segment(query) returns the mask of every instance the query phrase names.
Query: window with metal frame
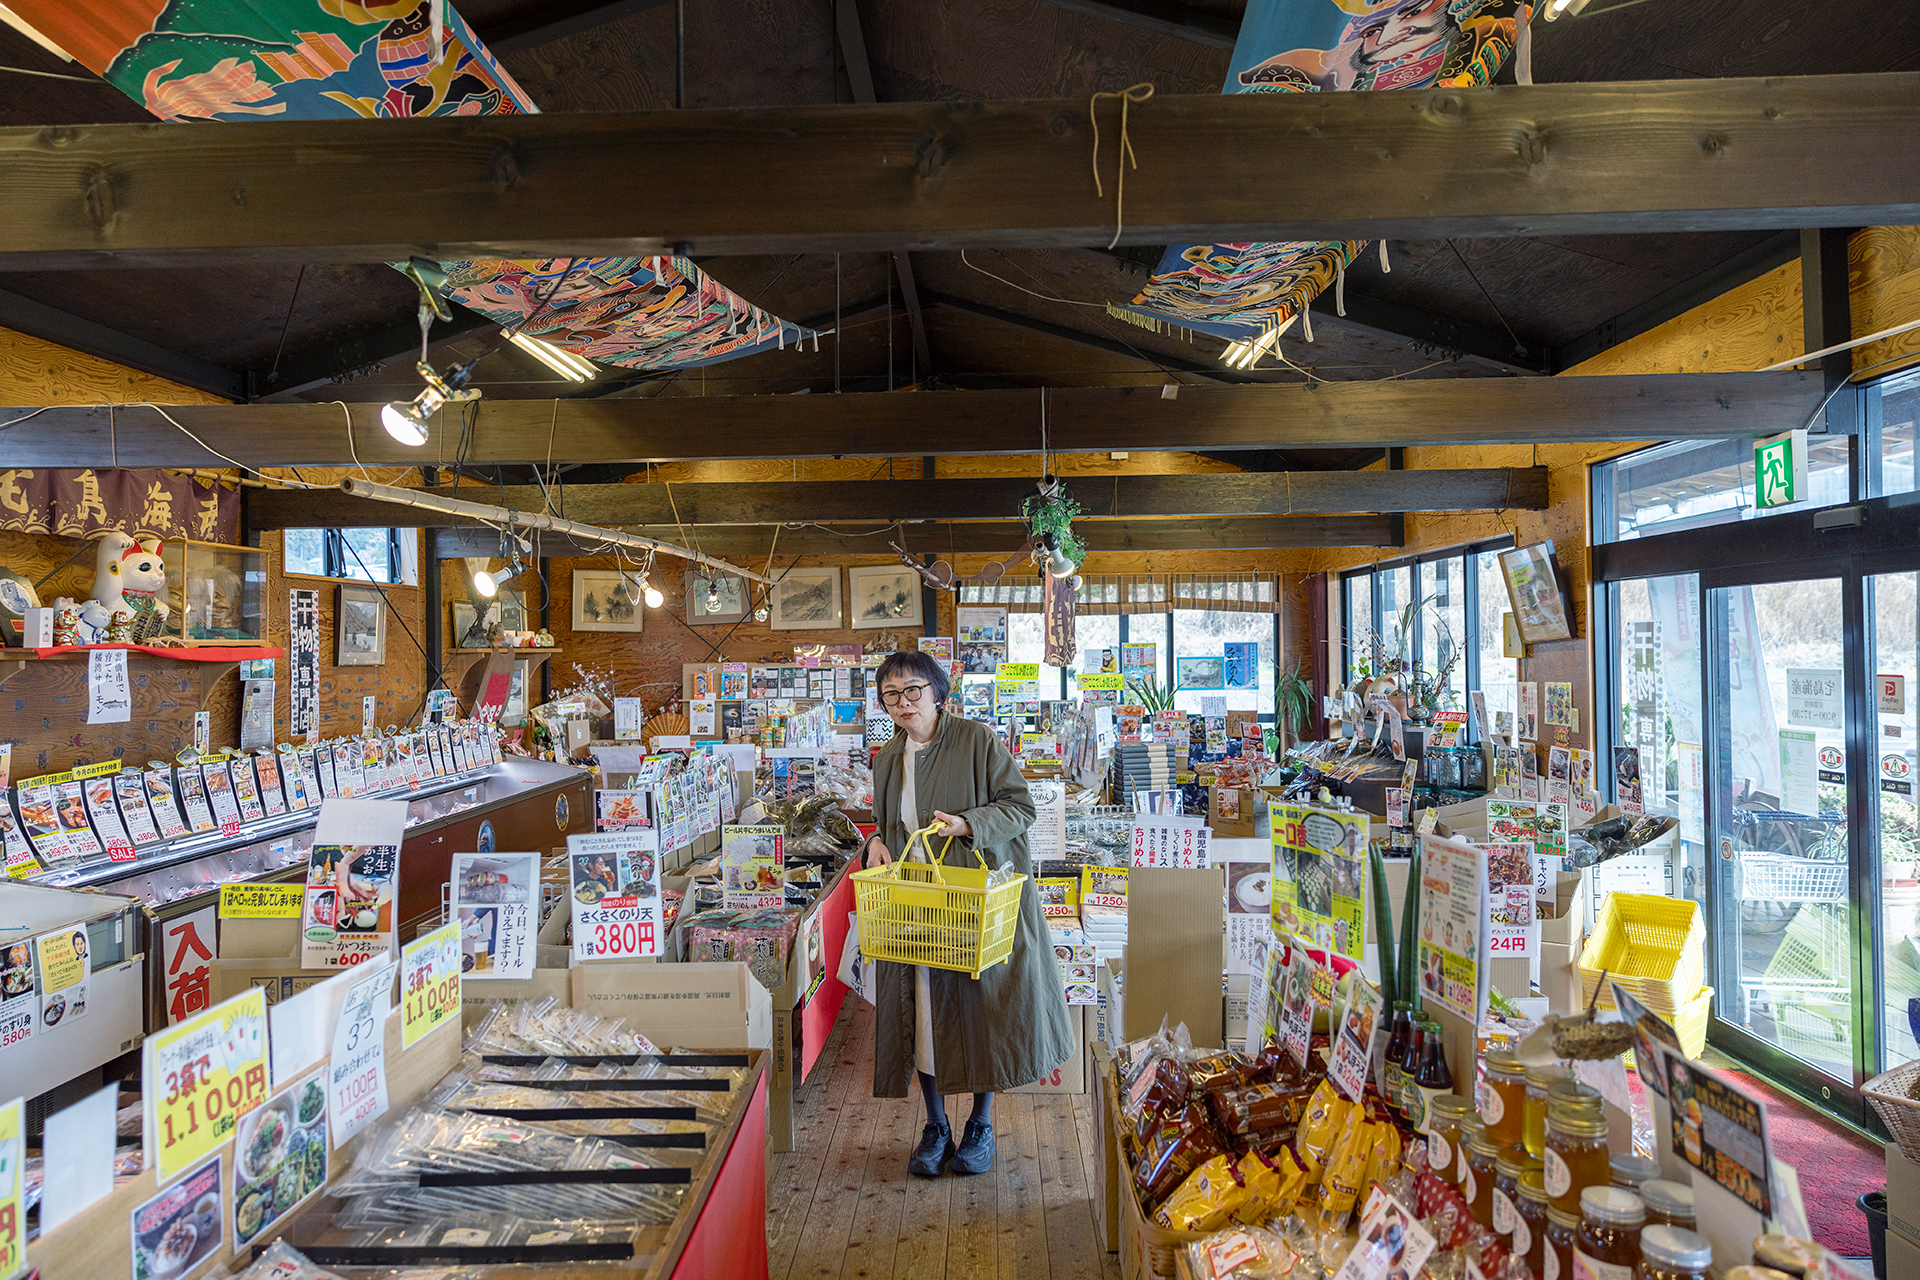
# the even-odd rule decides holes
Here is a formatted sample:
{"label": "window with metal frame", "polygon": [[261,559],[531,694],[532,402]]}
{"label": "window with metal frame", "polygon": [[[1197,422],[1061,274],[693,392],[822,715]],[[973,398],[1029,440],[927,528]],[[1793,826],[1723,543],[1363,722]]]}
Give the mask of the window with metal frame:
{"label": "window with metal frame", "polygon": [[[1448,709],[1465,709],[1467,690],[1487,690],[1490,711],[1511,704],[1510,691],[1499,695],[1499,687],[1517,678],[1517,669],[1501,657],[1501,617],[1508,609],[1496,564],[1487,570],[1497,553],[1514,545],[1510,535],[1466,545],[1434,550],[1343,573],[1342,600],[1344,681],[1349,684],[1398,659],[1430,676],[1444,665],[1447,669]],[[1406,608],[1426,601],[1410,628],[1401,633]],[[1502,594],[1488,599],[1489,582]]]}
{"label": "window with metal frame", "polygon": [[403,582],[403,554],[400,541],[403,531],[397,528],[359,527],[342,529],[288,529],[284,535],[284,572],[291,574],[390,584]]}

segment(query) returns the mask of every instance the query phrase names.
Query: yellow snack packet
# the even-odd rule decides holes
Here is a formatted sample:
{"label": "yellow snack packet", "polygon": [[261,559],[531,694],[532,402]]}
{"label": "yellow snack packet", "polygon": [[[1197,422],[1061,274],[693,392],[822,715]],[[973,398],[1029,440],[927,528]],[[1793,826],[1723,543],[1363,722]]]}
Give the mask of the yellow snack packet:
{"label": "yellow snack packet", "polygon": [[1164,1228],[1181,1231],[1211,1231],[1225,1223],[1248,1199],[1248,1190],[1239,1177],[1231,1156],[1223,1154],[1209,1159],[1194,1169],[1154,1215],[1154,1222]]}
{"label": "yellow snack packet", "polygon": [[1286,1216],[1306,1189],[1308,1182],[1307,1169],[1292,1151],[1283,1149],[1273,1164],[1279,1175],[1278,1185],[1267,1205],[1257,1213],[1251,1202],[1239,1213],[1240,1220],[1251,1225]]}
{"label": "yellow snack packet", "polygon": [[1247,1198],[1236,1210],[1233,1216],[1238,1221],[1251,1225],[1260,1225],[1270,1218],[1269,1207],[1278,1196],[1282,1181],[1282,1170],[1256,1149],[1250,1151],[1239,1160],[1237,1167],[1242,1181],[1247,1191]]}
{"label": "yellow snack packet", "polygon": [[1352,1104],[1338,1094],[1327,1080],[1323,1080],[1313,1093],[1296,1132],[1295,1148],[1304,1156],[1311,1156],[1312,1162],[1309,1166],[1309,1183],[1318,1178],[1314,1166],[1323,1165],[1346,1116],[1356,1110]]}
{"label": "yellow snack packet", "polygon": [[1330,1155],[1322,1184],[1320,1222],[1323,1229],[1342,1229],[1349,1217],[1363,1185],[1369,1157],[1379,1126],[1365,1123],[1357,1107],[1345,1125]]}
{"label": "yellow snack packet", "polygon": [[1362,1188],[1382,1182],[1399,1167],[1402,1155],[1402,1139],[1398,1130],[1392,1123],[1376,1123],[1373,1127],[1378,1131],[1368,1161]]}

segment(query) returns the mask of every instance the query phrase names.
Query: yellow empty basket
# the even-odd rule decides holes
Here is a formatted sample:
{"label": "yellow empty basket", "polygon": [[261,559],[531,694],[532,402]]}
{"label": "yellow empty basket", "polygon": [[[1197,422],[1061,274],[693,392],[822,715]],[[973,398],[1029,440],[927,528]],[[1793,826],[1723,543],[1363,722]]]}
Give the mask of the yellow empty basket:
{"label": "yellow empty basket", "polygon": [[[906,850],[888,866],[853,873],[861,954],[865,959],[917,965],[965,973],[977,978],[983,971],[1009,959],[1012,950],[1025,875],[988,887],[989,870],[977,849],[973,851],[979,867],[954,867],[932,858],[926,839],[933,827],[911,833]],[[904,857],[917,841],[927,848],[929,862],[907,862]],[[950,836],[940,852],[943,859],[953,840]]]}
{"label": "yellow empty basket", "polygon": [[[1672,1020],[1702,989],[1705,931],[1699,904],[1691,900],[1614,892],[1604,901],[1593,933],[1584,946],[1579,963],[1585,1000],[1590,1003],[1603,973],[1655,1012]],[[1611,1004],[1610,992],[1603,999]]]}

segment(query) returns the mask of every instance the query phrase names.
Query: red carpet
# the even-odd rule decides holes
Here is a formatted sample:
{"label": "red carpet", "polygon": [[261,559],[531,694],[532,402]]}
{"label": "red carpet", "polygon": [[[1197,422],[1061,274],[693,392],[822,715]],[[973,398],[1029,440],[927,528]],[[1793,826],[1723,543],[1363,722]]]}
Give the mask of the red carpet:
{"label": "red carpet", "polygon": [[1744,1084],[1763,1097],[1768,1107],[1768,1124],[1774,1155],[1797,1169],[1808,1220],[1816,1242],[1845,1257],[1864,1258],[1871,1252],[1866,1222],[1855,1201],[1862,1192],[1885,1187],[1885,1153],[1881,1147],[1856,1137],[1747,1072],[1732,1071]]}

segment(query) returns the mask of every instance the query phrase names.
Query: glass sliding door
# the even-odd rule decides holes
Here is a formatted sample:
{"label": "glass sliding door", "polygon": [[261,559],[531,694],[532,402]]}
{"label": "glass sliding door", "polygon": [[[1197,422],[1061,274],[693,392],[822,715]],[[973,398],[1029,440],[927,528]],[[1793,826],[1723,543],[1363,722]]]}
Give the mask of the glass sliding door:
{"label": "glass sliding door", "polygon": [[1718,1017],[1747,1034],[1765,1064],[1827,1100],[1856,1085],[1854,1010],[1858,979],[1854,957],[1847,757],[1853,716],[1846,657],[1849,593],[1840,576],[1720,587],[1705,593],[1710,731],[1708,803],[1712,828],[1710,940]]}
{"label": "glass sliding door", "polygon": [[[1870,1074],[1919,1057],[1915,1036],[1916,1006],[1920,1006],[1920,826],[1916,809],[1916,750],[1920,743],[1920,683],[1920,573],[1901,572],[1869,576],[1867,586],[1873,623],[1871,656],[1874,759],[1869,767],[1875,816],[1874,866],[1869,885],[1878,890],[1879,937],[1874,949],[1881,962],[1879,992],[1870,1005],[1879,1012],[1884,1061],[1869,1064]],[[1871,904],[1860,903],[1861,910],[1873,911]]]}
{"label": "glass sliding door", "polygon": [[[1702,626],[1699,577],[1692,574],[1617,582],[1608,588],[1611,669],[1607,674],[1615,709],[1600,741],[1614,750],[1632,749],[1636,755],[1644,808],[1648,814],[1673,816],[1679,821],[1658,891],[1704,902],[1706,861],[1704,786],[1706,726],[1702,711]],[[1617,788],[1616,759],[1597,761],[1600,776]]]}

